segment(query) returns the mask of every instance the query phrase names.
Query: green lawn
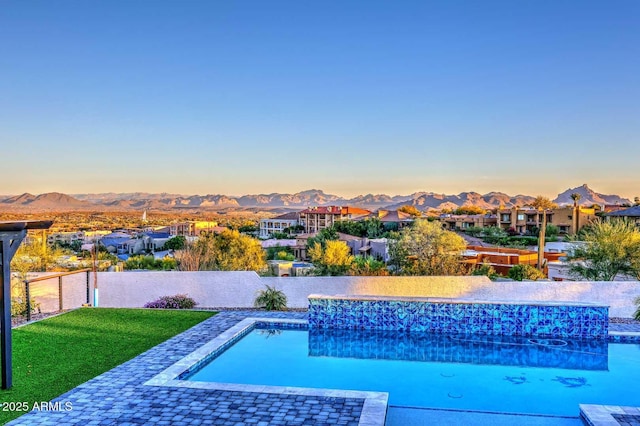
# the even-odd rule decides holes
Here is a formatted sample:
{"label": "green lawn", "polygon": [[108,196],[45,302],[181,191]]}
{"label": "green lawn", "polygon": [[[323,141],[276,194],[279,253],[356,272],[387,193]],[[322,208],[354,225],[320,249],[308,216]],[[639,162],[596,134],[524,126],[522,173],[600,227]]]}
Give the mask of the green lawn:
{"label": "green lawn", "polygon": [[[212,316],[213,312],[196,311],[90,308],[83,308],[65,314],[21,327],[13,330],[13,387],[9,390],[0,390],[0,402],[27,402],[30,407],[35,402],[48,401],[86,381],[126,361],[177,334]],[[4,411],[0,408],[0,425],[25,413]]]}

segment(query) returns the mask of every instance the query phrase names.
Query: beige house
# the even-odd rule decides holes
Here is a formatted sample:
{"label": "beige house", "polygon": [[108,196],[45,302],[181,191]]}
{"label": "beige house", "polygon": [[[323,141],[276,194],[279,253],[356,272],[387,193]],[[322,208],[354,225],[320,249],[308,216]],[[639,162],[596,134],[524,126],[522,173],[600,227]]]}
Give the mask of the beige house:
{"label": "beige house", "polygon": [[380,209],[366,216],[363,216],[356,220],[363,220],[370,219],[374,218],[379,220],[383,225],[387,229],[401,229],[411,224],[414,220],[414,216],[404,212],[397,210],[386,210]]}
{"label": "beige house", "polygon": [[[588,208],[577,206],[566,206],[546,210],[547,223],[558,227],[560,234],[564,234],[573,235],[596,218],[596,210],[592,208]],[[509,209],[500,209],[497,214],[498,226],[506,230],[512,228],[520,234],[531,233],[537,228],[541,226],[543,219],[543,212],[532,207],[520,208],[515,208]]]}
{"label": "beige house", "polygon": [[462,230],[474,227],[482,227],[497,226],[497,216],[493,214],[460,215],[444,214],[439,217],[439,219],[445,229],[452,230]]}
{"label": "beige house", "polygon": [[345,220],[355,220],[370,215],[372,211],[353,207],[328,206],[326,207],[313,207],[303,210],[299,214],[299,222],[305,229],[305,233],[316,233],[323,229],[330,228],[335,222]]}
{"label": "beige house", "polygon": [[213,221],[189,221],[191,222],[186,222],[171,224],[169,231],[172,236],[193,236],[197,237],[203,232],[210,232],[219,233],[226,228],[219,227],[217,222]]}

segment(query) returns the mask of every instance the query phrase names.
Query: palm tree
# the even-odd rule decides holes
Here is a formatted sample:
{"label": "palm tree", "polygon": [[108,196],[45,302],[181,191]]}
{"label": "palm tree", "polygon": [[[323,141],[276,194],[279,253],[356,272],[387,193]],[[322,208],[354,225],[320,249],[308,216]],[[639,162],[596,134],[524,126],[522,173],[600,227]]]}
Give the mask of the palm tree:
{"label": "palm tree", "polygon": [[535,200],[532,202],[532,206],[536,208],[538,211],[542,210],[542,223],[539,229],[538,244],[538,269],[542,271],[544,267],[544,253],[545,237],[547,221],[547,210],[552,209],[558,206],[548,198],[543,196],[537,196]]}
{"label": "palm tree", "polygon": [[579,201],[582,197],[581,194],[577,193],[572,193],[570,197],[574,202],[574,207],[576,207]]}

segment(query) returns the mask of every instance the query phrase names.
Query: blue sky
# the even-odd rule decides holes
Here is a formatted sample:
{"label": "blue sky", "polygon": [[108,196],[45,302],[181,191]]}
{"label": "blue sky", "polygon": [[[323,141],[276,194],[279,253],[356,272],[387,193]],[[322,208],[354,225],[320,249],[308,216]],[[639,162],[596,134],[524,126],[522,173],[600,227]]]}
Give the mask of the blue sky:
{"label": "blue sky", "polygon": [[3,175],[0,194],[57,192],[174,192],[190,194],[294,192],[315,187],[344,196],[368,193],[408,194],[417,191],[455,193],[468,190],[551,195],[585,183],[600,192],[640,196],[640,2],[635,0],[577,1],[297,1],[131,1],[3,0],[0,9],[0,140]]}

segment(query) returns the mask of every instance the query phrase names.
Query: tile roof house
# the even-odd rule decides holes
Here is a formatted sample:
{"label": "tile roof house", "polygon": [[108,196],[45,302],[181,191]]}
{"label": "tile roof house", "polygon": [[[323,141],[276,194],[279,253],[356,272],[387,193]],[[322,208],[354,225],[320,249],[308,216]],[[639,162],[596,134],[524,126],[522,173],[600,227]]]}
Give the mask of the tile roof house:
{"label": "tile roof house", "polygon": [[373,218],[377,219],[384,225],[385,229],[393,228],[400,229],[412,223],[416,219],[413,215],[397,210],[388,210],[380,209],[366,216],[359,218],[358,220],[372,219]]}

